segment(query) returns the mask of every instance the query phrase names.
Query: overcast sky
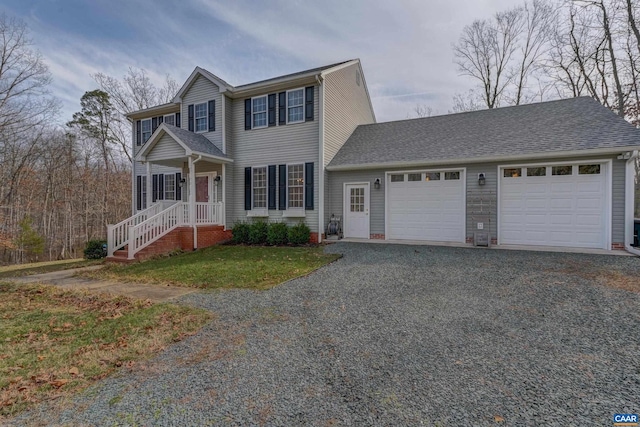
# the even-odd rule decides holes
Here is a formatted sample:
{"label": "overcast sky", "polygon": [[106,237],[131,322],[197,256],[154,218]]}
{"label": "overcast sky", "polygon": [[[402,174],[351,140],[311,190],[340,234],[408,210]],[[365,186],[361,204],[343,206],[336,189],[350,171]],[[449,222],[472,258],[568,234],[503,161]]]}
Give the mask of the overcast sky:
{"label": "overcast sky", "polygon": [[453,93],[467,91],[473,84],[468,77],[459,76],[454,63],[451,46],[466,24],[512,6],[514,0],[329,0],[325,1],[287,0],[260,1],[240,0],[182,0],[178,2],[159,0],[3,0],[0,11],[21,19],[28,25],[36,48],[41,51],[53,75],[53,92],[63,103],[61,122],[69,121],[72,113],[79,110],[79,100],[83,93],[98,87],[90,75],[99,71],[121,79],[129,66],[145,68],[158,84],[167,72],[181,85],[196,66],[205,68],[233,85],[239,85],[353,58],[360,58],[378,122],[407,118],[417,104],[428,105],[441,115],[450,109]]}

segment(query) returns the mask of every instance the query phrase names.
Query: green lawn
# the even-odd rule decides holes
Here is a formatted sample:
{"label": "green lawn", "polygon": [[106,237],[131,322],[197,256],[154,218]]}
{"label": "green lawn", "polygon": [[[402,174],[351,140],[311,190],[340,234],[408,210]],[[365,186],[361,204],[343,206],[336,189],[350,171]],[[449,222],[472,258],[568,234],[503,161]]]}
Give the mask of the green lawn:
{"label": "green lawn", "polygon": [[237,288],[266,289],[296,277],[305,275],[337,259],[339,255],[323,253],[323,247],[273,247],[220,245],[177,256],[156,259],[140,263],[123,266],[119,265],[110,265],[98,271],[83,273],[83,276],[98,278],[109,278],[124,281],[129,281],[166,284],[207,289],[224,288]]}
{"label": "green lawn", "polygon": [[0,266],[0,279],[4,278],[30,275],[75,268],[83,267],[100,264],[101,260],[70,259],[72,260],[66,260],[43,262],[4,266]]}
{"label": "green lawn", "polygon": [[0,425],[4,416],[14,415],[29,406],[42,401],[75,393],[122,366],[133,367],[136,361],[147,358],[163,349],[167,345],[195,332],[211,318],[212,314],[204,310],[169,304],[158,304],[126,298],[67,291],[54,287],[0,283]]}

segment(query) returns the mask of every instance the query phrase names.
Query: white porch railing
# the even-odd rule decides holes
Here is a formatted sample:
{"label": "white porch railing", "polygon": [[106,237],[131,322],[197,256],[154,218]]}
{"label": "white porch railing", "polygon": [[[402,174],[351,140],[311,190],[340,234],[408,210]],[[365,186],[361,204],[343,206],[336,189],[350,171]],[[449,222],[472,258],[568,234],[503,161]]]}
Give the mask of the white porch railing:
{"label": "white porch railing", "polygon": [[[190,226],[190,208],[187,202],[160,202],[118,224],[108,226],[108,255],[112,256],[115,251],[128,245],[128,258],[133,259],[135,254],[179,226]],[[195,225],[216,225],[222,223],[223,202],[209,203],[196,203]]]}

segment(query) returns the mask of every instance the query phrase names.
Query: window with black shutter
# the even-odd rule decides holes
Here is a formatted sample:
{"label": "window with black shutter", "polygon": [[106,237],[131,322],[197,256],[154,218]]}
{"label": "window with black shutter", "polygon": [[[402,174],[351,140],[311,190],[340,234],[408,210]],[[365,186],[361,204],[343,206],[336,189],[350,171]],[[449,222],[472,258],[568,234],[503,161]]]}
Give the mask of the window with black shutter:
{"label": "window with black shutter", "polygon": [[208,103],[208,131],[213,132],[211,131],[215,131],[215,100],[210,100]]}
{"label": "window with black shutter", "polygon": [[310,86],[305,88],[305,121],[314,121],[314,87]]}
{"label": "window with black shutter", "polygon": [[280,92],[278,95],[278,121],[279,125],[285,125],[287,121],[286,97],[286,92]]}
{"label": "window with black shutter", "polygon": [[188,106],[188,130],[192,132],[194,131],[194,105],[192,104]]}

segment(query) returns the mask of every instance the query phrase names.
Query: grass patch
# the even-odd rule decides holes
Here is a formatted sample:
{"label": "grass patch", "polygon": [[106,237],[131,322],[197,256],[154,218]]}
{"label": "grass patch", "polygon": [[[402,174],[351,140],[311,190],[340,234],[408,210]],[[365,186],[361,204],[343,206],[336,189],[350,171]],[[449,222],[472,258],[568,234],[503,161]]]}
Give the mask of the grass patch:
{"label": "grass patch", "polygon": [[229,288],[268,289],[283,282],[309,273],[339,258],[337,254],[325,254],[322,247],[274,247],[221,245],[199,250],[195,252],[167,258],[156,259],[137,264],[125,265],[109,265],[97,271],[82,273],[83,276],[95,278],[108,278],[116,280],[168,284],[206,289]]}
{"label": "grass patch", "polygon": [[0,279],[4,278],[24,276],[63,270],[74,268],[84,267],[101,264],[102,260],[71,259],[73,260],[65,260],[45,262],[5,266],[0,266]]}
{"label": "grass patch", "polygon": [[210,319],[211,314],[203,310],[169,304],[153,304],[147,301],[68,291],[53,287],[38,285],[21,285],[0,283],[0,417],[14,415],[35,403],[69,395],[85,388],[93,382],[108,375],[121,366],[134,367],[135,361],[147,358],[161,350],[167,345],[195,332]]}

